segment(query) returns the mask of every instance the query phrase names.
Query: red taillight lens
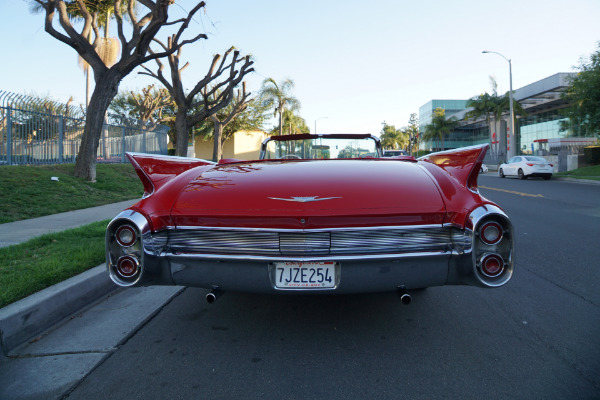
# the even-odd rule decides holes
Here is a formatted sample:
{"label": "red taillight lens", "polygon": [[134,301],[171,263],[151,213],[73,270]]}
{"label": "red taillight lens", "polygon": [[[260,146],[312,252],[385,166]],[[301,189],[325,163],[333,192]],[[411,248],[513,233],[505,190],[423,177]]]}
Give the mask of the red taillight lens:
{"label": "red taillight lens", "polygon": [[549,164],[550,167],[553,167],[553,164]]}
{"label": "red taillight lens", "polygon": [[526,165],[531,167],[532,166],[536,165],[532,163],[527,163]]}
{"label": "red taillight lens", "polygon": [[121,256],[117,262],[117,271],[122,277],[126,278],[130,278],[137,274],[139,270],[139,262],[135,257],[127,255],[128,256]]}
{"label": "red taillight lens", "polygon": [[480,267],[483,274],[488,277],[493,278],[499,276],[503,272],[504,268],[504,260],[499,255],[495,254],[489,254],[484,256],[481,262]]}
{"label": "red taillight lens", "polygon": [[486,244],[491,245],[498,243],[502,239],[503,235],[503,230],[501,225],[495,222],[487,222],[481,227],[480,232],[480,237],[482,241]]}
{"label": "red taillight lens", "polygon": [[133,245],[137,240],[137,236],[136,232],[134,228],[128,225],[123,225],[117,229],[115,236],[117,241],[121,246],[125,247],[129,247]]}

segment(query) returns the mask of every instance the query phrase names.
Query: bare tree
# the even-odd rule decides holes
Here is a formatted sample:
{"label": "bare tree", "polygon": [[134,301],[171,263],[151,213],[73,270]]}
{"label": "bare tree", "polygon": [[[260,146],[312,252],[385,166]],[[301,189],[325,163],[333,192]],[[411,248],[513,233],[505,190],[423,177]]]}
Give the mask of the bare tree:
{"label": "bare tree", "polygon": [[158,89],[154,89],[154,85],[150,85],[142,90],[142,94],[131,92],[130,93],[132,101],[137,105],[135,106],[141,126],[145,126],[149,123],[153,130],[162,119],[162,110],[166,107],[172,104],[172,100],[168,91],[164,88]]}
{"label": "bare tree", "polygon": [[222,157],[222,152],[224,140],[223,133],[223,129],[237,117],[241,113],[247,108],[249,103],[252,99],[250,97],[251,92],[246,92],[246,82],[242,82],[242,91],[238,90],[237,94],[233,100],[229,109],[230,111],[226,117],[220,119],[217,113],[210,114],[210,119],[212,120],[214,127],[214,134],[213,161],[218,162]]}
{"label": "bare tree", "polygon": [[[206,5],[201,1],[188,13],[187,17],[170,21],[168,15],[169,7],[174,4],[174,0],[114,0],[114,13],[117,23],[118,35],[121,46],[120,60],[110,67],[104,62],[96,50],[102,38],[98,24],[98,14],[83,0],[75,0],[83,17],[84,23],[81,32],[77,32],[70,21],[65,0],[34,0],[45,9],[45,29],[51,36],[73,48],[90,66],[94,73],[95,87],[89,103],[84,131],[75,167],[75,175],[95,182],[96,172],[96,156],[105,113],[111,101],[117,93],[120,81],[135,68],[146,62],[175,53],[184,45],[208,37],[201,33],[188,40],[180,40],[195,13]],[[174,46],[162,52],[156,53],[148,52],[151,43],[163,26],[180,26],[174,37]],[[131,36],[127,39],[123,25],[122,3],[127,3],[127,13],[132,26]],[[134,3],[138,3],[148,9],[147,13],[139,19],[134,10]],[[58,11],[58,19],[64,33],[57,30],[54,26],[54,16]],[[95,38],[91,44],[87,38],[92,30]]]}
{"label": "bare tree", "polygon": [[132,91],[119,93],[113,100],[109,107],[109,115],[112,120],[121,125],[135,125],[150,130],[154,130],[158,124],[165,123],[169,120],[169,116],[163,116],[164,108],[172,108],[173,102],[169,93],[165,88],[156,89],[154,84],[151,84],[137,92]]}
{"label": "bare tree", "polygon": [[[214,56],[208,72],[203,79],[197,82],[194,88],[186,94],[183,85],[181,72],[190,65],[186,62],[184,66],[180,67],[181,46],[177,45],[178,37],[170,36],[166,45],[158,40],[154,39],[162,48],[165,53],[169,53],[168,59],[170,70],[170,80],[163,75],[164,64],[157,57],[155,60],[159,69],[155,72],[145,66],[141,66],[147,71],[139,73],[154,77],[162,83],[168,90],[177,106],[175,121],[176,138],[175,143],[177,156],[187,156],[187,146],[190,128],[203,121],[229,104],[234,96],[234,90],[242,81],[245,75],[255,70],[250,68],[253,63],[249,56],[240,56],[239,51],[232,47],[222,56],[218,54]],[[239,71],[235,68],[240,65]]]}

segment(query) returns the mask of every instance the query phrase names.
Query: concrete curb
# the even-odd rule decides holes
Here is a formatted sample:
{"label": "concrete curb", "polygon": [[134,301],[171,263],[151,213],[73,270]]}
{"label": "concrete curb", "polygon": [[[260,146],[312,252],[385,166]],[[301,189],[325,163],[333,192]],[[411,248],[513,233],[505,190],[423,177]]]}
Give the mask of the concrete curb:
{"label": "concrete curb", "polygon": [[110,279],[106,271],[106,265],[102,264],[83,273],[52,286],[14,303],[0,309],[0,345],[4,356],[8,355],[11,350],[38,335],[53,325],[77,311],[87,306],[96,300],[118,288]]}

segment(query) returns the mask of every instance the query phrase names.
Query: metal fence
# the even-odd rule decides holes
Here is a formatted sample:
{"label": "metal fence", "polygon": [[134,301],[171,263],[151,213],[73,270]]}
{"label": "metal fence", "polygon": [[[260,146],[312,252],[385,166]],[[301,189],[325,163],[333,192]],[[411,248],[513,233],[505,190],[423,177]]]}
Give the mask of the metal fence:
{"label": "metal fence", "polygon": [[[81,108],[8,92],[0,91],[0,164],[16,165],[29,164],[37,165],[44,164],[74,163],[80,146],[85,123],[85,111]],[[97,162],[111,162],[115,163],[126,162],[125,152],[136,152],[167,155],[168,127],[160,125],[150,129],[133,125],[121,125],[104,123],[97,154]]]}

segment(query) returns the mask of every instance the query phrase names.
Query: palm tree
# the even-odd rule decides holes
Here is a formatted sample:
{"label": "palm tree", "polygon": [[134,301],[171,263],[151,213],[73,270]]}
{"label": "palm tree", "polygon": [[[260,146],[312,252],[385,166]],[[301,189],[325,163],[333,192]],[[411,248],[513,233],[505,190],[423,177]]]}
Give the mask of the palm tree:
{"label": "palm tree", "polygon": [[[118,61],[120,48],[120,41],[115,37],[109,37],[111,16],[114,12],[115,0],[83,0],[88,11],[94,14],[99,28],[103,29],[104,36],[99,38],[98,42],[94,46],[98,54],[107,67],[111,67]],[[89,64],[80,56],[78,56],[78,64],[84,71],[86,78],[86,107],[89,103],[91,88],[91,77]],[[65,2],[69,19],[76,21],[84,18],[76,0]],[[31,7],[31,12],[36,13],[44,12],[44,8],[38,3],[33,3]],[[128,4],[124,1],[121,5],[122,15],[128,16],[127,10]],[[87,40],[92,44],[92,30],[90,30]],[[136,6],[134,0],[133,5],[134,10]]]}
{"label": "palm tree", "polygon": [[[510,99],[509,92],[506,92],[506,94],[498,97],[496,109],[494,113],[496,120],[500,120],[503,114],[509,112],[510,108]],[[516,101],[513,97],[513,111],[516,116],[526,116],[527,114],[520,102]]]}
{"label": "palm tree", "polygon": [[288,110],[294,112],[299,110],[301,106],[299,100],[292,96],[291,92],[295,85],[293,81],[289,78],[283,81],[278,84],[273,78],[268,78],[263,81],[260,96],[267,107],[274,107],[274,112],[273,116],[279,115],[279,120],[278,129],[279,135],[283,135],[283,124],[284,111]]}
{"label": "palm tree", "polygon": [[[115,37],[109,37],[111,16],[114,10],[114,0],[107,0],[99,2],[89,2],[88,8],[93,12],[97,13],[98,26],[104,30],[104,36],[100,38],[98,42],[95,46],[96,51],[107,66],[110,67],[116,63],[118,59],[120,48],[120,41]],[[79,56],[78,60],[80,67],[84,70],[86,77],[86,107],[89,103],[89,99],[91,91],[91,83],[90,66]],[[76,17],[81,17],[79,9],[75,1],[69,4],[70,14]],[[121,6],[123,15],[127,15],[127,4],[122,2]],[[88,39],[92,43],[91,30]]]}
{"label": "palm tree", "polygon": [[409,136],[407,130],[396,129],[394,125],[389,125],[385,122],[383,122],[383,127],[380,136],[381,144],[383,148],[395,150],[396,149],[405,149],[409,142]]}
{"label": "palm tree", "polygon": [[456,127],[458,122],[455,118],[446,119],[445,110],[438,107],[434,110],[434,114],[431,123],[425,126],[425,131],[424,140],[441,140],[441,147],[442,151],[445,149],[444,144],[444,136],[452,132]]}
{"label": "palm tree", "polygon": [[[283,128],[287,132],[285,133],[291,135],[295,134],[308,133],[310,129],[307,125],[305,120],[299,116],[295,114],[292,110],[284,110],[283,115],[281,120]],[[282,130],[279,130],[279,127],[277,127],[271,131],[271,135],[279,133],[281,134]]]}
{"label": "palm tree", "polygon": [[473,109],[467,113],[467,118],[476,119],[485,114],[487,126],[489,126],[491,122],[491,115],[496,115],[498,108],[498,99],[497,95],[491,95],[486,92],[478,96],[473,97],[467,101],[467,107],[472,107]]}
{"label": "palm tree", "polygon": [[[492,95],[486,92],[478,96],[471,98],[467,103],[467,107],[472,107],[473,109],[466,114],[467,118],[476,119],[483,115],[486,115],[486,122],[491,132],[494,130],[491,125],[491,116],[494,116],[494,121],[496,122],[501,120],[503,114],[508,112],[510,108],[510,99],[509,92],[502,96],[498,96],[497,89],[497,84],[494,78],[490,76],[490,80],[492,88]],[[514,114],[524,116],[526,113],[521,104],[513,99]]]}

